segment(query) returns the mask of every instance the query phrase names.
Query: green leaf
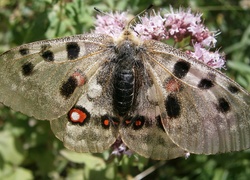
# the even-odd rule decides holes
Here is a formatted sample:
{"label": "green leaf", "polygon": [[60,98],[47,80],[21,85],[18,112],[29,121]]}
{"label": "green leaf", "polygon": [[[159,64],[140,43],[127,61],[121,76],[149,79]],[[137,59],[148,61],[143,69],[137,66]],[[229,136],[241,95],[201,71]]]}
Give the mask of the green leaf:
{"label": "green leaf", "polygon": [[18,180],[20,179],[25,180],[29,180],[34,179],[34,178],[31,171],[27,169],[20,167],[14,167],[8,164],[5,164],[3,168],[0,169],[0,179],[9,180]]}
{"label": "green leaf", "polygon": [[20,165],[23,161],[25,157],[24,156],[24,150],[20,143],[14,139],[14,136],[10,133],[6,131],[2,131],[4,132],[0,132],[0,153],[5,161],[15,165]]}
{"label": "green leaf", "polygon": [[250,73],[250,66],[247,66],[245,63],[232,61],[228,61],[227,64],[228,68],[229,66],[230,68],[240,72],[241,73]]}

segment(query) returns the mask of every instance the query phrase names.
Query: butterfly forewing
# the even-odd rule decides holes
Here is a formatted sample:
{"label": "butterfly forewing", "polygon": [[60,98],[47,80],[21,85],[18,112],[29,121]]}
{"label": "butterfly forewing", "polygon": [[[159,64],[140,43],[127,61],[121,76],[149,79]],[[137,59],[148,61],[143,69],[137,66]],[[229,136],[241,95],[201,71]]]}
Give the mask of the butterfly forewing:
{"label": "butterfly forewing", "polygon": [[55,119],[67,113],[69,109],[73,106],[83,91],[84,86],[89,76],[90,78],[98,67],[107,60],[108,51],[103,52],[105,45],[109,44],[111,39],[109,36],[101,35],[79,35],[65,38],[46,41],[41,41],[24,45],[8,51],[0,56],[0,85],[0,101],[16,110],[39,119]]}

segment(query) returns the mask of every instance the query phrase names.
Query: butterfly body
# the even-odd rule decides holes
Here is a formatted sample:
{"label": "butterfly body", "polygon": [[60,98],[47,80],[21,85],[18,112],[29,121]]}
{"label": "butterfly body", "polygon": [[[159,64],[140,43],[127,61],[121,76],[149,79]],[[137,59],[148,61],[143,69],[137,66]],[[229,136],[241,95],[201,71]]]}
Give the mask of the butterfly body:
{"label": "butterfly body", "polygon": [[102,152],[110,147],[117,139],[121,139],[129,148],[141,155],[155,159],[169,159],[182,156],[187,152],[202,154],[208,154],[242,150],[250,147],[249,135],[250,129],[250,95],[237,84],[219,72],[196,60],[176,49],[161,42],[152,40],[142,41],[129,30],[124,30],[120,38],[115,39],[107,35],[93,34],[87,34],[58,39],[27,44],[8,51],[0,56],[1,95],[0,101],[16,110],[39,119],[48,119],[51,123],[52,130],[67,148],[79,152]]}

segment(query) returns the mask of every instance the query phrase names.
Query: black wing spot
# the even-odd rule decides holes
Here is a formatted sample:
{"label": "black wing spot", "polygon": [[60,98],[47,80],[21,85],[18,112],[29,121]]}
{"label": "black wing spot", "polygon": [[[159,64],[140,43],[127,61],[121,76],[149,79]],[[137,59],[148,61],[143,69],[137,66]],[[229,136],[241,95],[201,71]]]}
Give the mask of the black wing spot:
{"label": "black wing spot", "polygon": [[165,101],[165,106],[167,113],[167,115],[171,118],[178,118],[180,116],[181,112],[181,105],[176,95],[172,94],[169,94],[166,100]]}
{"label": "black wing spot", "polygon": [[214,83],[209,79],[204,78],[203,80],[202,78],[198,85],[199,88],[202,89],[209,89],[214,86]]}
{"label": "black wing spot", "polygon": [[75,42],[71,42],[66,44],[67,55],[69,60],[72,60],[78,58],[80,52],[80,48],[78,44]]}
{"label": "black wing spot", "polygon": [[48,50],[44,52],[43,52],[41,56],[42,56],[44,60],[49,62],[54,61],[54,53],[52,51]]}
{"label": "black wing spot", "polygon": [[34,67],[34,65],[30,62],[26,62],[26,63],[22,65],[22,73],[24,76],[28,76],[32,74]]}
{"label": "black wing spot", "polygon": [[240,91],[239,88],[234,85],[230,85],[229,84],[228,89],[231,93],[238,93]]}
{"label": "black wing spot", "polygon": [[29,49],[27,48],[21,48],[23,49],[19,49],[19,53],[23,56],[24,56],[28,54],[29,54]]}
{"label": "black wing spot", "polygon": [[178,61],[174,66],[173,73],[176,77],[180,79],[184,77],[185,77],[188,72],[190,68],[190,63],[185,61]]}
{"label": "black wing spot", "polygon": [[77,79],[71,76],[70,76],[68,80],[65,82],[63,84],[60,89],[60,91],[61,95],[67,98],[69,98],[73,93],[78,85]]}
{"label": "black wing spot", "polygon": [[226,98],[219,98],[218,100],[218,104],[217,108],[219,112],[225,113],[229,111],[230,110],[230,106],[227,100],[224,99]]}
{"label": "black wing spot", "polygon": [[42,44],[41,47],[41,51],[43,52],[51,48],[51,45],[49,44]]}

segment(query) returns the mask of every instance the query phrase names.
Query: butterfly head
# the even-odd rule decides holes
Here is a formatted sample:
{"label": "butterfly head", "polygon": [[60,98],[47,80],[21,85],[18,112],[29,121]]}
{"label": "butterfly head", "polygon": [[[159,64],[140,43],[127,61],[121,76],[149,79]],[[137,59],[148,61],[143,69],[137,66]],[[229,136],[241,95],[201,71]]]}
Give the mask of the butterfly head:
{"label": "butterfly head", "polygon": [[119,37],[117,43],[128,40],[129,41],[134,42],[135,45],[139,45],[141,41],[141,39],[137,36],[138,34],[137,32],[133,30],[132,25],[132,24],[139,16],[147,11],[153,7],[153,5],[151,5],[146,9],[129,20],[126,24],[122,33],[121,34],[120,39]]}

